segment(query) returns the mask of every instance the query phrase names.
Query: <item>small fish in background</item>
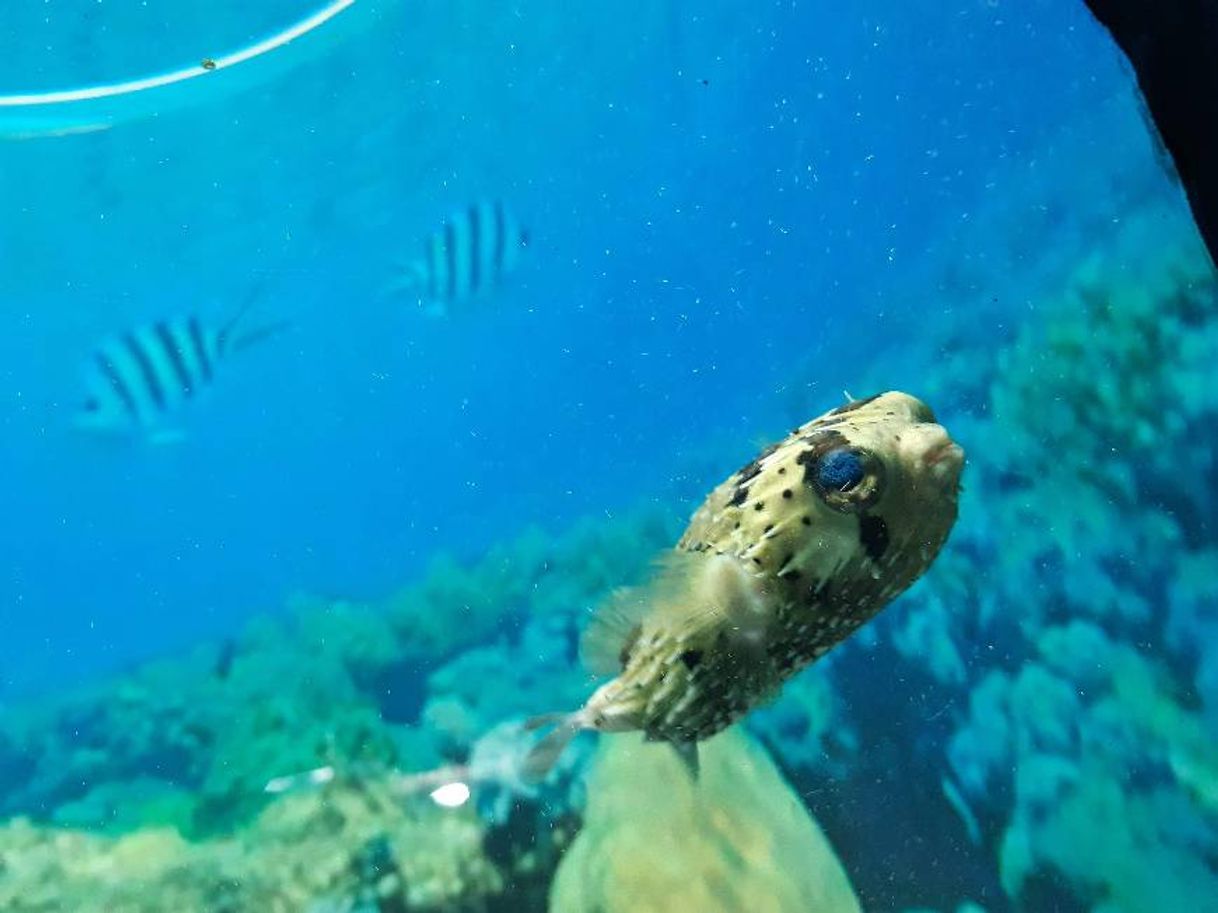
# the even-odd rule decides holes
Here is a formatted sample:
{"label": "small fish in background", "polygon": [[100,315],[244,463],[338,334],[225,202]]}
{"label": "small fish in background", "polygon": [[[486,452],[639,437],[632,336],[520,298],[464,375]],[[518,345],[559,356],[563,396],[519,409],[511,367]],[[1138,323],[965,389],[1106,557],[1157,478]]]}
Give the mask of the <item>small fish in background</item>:
{"label": "small fish in background", "polygon": [[239,333],[238,327],[248,310],[248,304],[223,326],[216,329],[194,316],[159,321],[138,327],[103,341],[85,365],[85,400],[72,419],[76,429],[92,433],[118,435],[143,433],[151,444],[166,444],[181,441],[185,434],[165,424],[184,404],[197,397],[214,382],[218,372],[231,356],[287,329],[287,322],[276,322]]}
{"label": "small fish in background", "polygon": [[797,429],[780,444],[767,448],[713,491],[695,514],[675,550],[663,556],[651,581],[621,592],[603,606],[584,634],[583,656],[592,671],[616,675],[577,710],[534,718],[527,727],[553,726],[525,760],[524,775],[543,778],[575,734],[585,729],[607,732],[642,730],[648,740],[670,742],[696,776],[698,743],[719,732],[777,693],[785,681],[848,637],[921,576],[943,546],[956,519],[963,454],[925,404],[904,393],[892,392],[846,403]]}
{"label": "small fish in background", "polygon": [[432,316],[446,316],[453,307],[483,297],[502,282],[519,264],[522,252],[529,242],[528,235],[502,201],[478,202],[452,214],[440,229],[426,240],[421,256],[406,265],[402,276],[391,284],[389,292],[416,296],[426,313]]}

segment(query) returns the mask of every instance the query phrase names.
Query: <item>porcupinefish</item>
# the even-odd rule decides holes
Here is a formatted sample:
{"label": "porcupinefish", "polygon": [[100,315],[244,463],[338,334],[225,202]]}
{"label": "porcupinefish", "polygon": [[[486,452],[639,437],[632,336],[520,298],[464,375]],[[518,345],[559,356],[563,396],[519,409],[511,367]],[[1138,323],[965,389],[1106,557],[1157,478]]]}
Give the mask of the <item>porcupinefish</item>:
{"label": "porcupinefish", "polygon": [[101,342],[85,365],[85,399],[72,420],[77,429],[100,434],[144,434],[151,443],[170,443],[181,439],[182,433],[165,425],[181,405],[197,396],[213,382],[220,367],[230,356],[287,329],[287,322],[277,322],[239,333],[239,324],[247,311],[246,305],[230,320],[218,328],[192,316],[163,320],[140,326]]}
{"label": "porcupinefish", "polygon": [[426,240],[422,255],[405,266],[402,276],[393,283],[390,290],[415,295],[429,315],[445,316],[453,306],[482,296],[501,283],[519,264],[521,252],[528,244],[528,235],[505,205],[496,200],[475,203],[450,215],[443,225]]}
{"label": "porcupinefish", "polygon": [[898,391],[847,403],[796,429],[783,442],[768,448],[716,488],[696,512],[674,551],[662,557],[648,583],[616,593],[595,615],[583,636],[582,653],[592,671],[617,674],[576,711],[534,718],[527,725],[555,727],[532,750],[525,764],[528,776],[542,777],[578,730],[643,731],[648,740],[671,742],[696,774],[698,742],[722,730],[777,693],[783,682],[840,643],[915,581],[927,569],[944,544],[955,521],[963,452],[920,400]]}

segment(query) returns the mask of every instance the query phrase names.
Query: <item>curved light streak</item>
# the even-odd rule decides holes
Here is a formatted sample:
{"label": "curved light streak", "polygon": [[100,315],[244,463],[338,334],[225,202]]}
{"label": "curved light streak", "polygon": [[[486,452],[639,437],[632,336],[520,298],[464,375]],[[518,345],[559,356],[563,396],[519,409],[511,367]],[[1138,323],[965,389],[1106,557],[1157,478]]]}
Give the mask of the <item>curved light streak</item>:
{"label": "curved light streak", "polygon": [[[315,30],[355,5],[358,0],[334,0],[326,6],[302,20],[263,40],[220,57],[208,58],[194,65],[158,75],[145,77],[114,83],[34,93],[0,95],[0,136],[4,131],[3,119],[25,113],[36,116],[42,111],[45,117],[60,106],[114,99],[165,87],[200,77],[213,76],[220,72],[270,53]],[[84,132],[93,129],[104,129],[108,123],[95,123],[64,125],[63,129],[51,129],[44,132],[59,133]]]}

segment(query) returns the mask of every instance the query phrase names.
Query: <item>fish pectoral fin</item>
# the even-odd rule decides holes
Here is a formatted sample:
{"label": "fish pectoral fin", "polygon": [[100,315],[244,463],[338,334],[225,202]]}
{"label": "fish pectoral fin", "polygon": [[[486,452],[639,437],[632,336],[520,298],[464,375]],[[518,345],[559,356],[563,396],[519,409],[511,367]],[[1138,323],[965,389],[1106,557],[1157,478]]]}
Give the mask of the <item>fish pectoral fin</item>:
{"label": "fish pectoral fin", "polygon": [[764,654],[767,626],[771,618],[761,580],[750,573],[739,560],[731,556],[675,550],[658,557],[652,577],[641,586],[619,589],[596,609],[581,638],[581,656],[586,666],[595,673],[612,674],[625,667],[633,648],[644,629],[644,623],[679,636],[723,627],[744,653],[748,645]]}
{"label": "fish pectoral fin", "polygon": [[641,631],[642,620],[648,610],[649,602],[645,587],[629,587],[616,590],[598,606],[591,616],[580,637],[580,656],[585,668],[596,674],[610,675],[622,670]]}
{"label": "fish pectoral fin", "polygon": [[525,757],[520,770],[521,776],[525,781],[535,783],[544,780],[572,739],[584,727],[579,713],[569,714],[549,714],[533,718],[525,722],[524,729],[531,730],[553,725],[554,729],[537,742],[529,751]]}
{"label": "fish pectoral fin", "polygon": [[674,742],[670,743],[694,783],[698,783],[700,768],[698,745],[696,741]]}

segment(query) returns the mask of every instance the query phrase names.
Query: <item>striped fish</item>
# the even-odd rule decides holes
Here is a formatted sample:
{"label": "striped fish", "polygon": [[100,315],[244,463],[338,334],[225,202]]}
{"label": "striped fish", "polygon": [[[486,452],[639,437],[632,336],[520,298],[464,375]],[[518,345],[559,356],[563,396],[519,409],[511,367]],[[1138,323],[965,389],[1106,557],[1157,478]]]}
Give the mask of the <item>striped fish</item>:
{"label": "striped fish", "polygon": [[214,380],[223,363],[233,354],[285,329],[286,323],[272,324],[239,334],[235,331],[245,309],[221,328],[210,326],[194,316],[155,322],[107,339],[93,353],[85,367],[85,399],[73,422],[79,429],[102,433],[146,433],[153,442],[168,442],[179,438],[181,433],[166,428],[166,422],[183,404],[199,396]]}
{"label": "striped fish", "polygon": [[482,296],[498,285],[519,263],[522,249],[528,245],[528,235],[503,203],[497,200],[475,203],[451,215],[440,229],[426,239],[422,256],[406,265],[403,276],[394,284],[394,290],[415,295],[428,313],[439,317],[447,314],[453,305],[460,304]]}

